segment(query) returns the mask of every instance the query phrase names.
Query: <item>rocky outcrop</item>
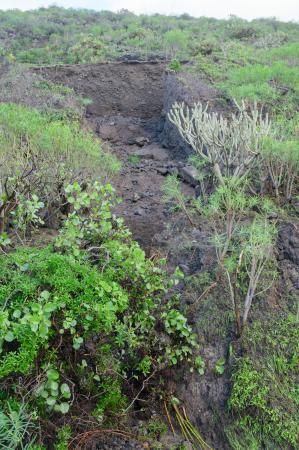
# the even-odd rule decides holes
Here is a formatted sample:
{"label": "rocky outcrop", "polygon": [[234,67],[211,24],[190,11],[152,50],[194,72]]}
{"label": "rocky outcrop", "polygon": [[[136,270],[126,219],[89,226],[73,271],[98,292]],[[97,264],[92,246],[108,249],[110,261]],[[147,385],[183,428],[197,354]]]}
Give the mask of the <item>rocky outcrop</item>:
{"label": "rocky outcrop", "polygon": [[290,261],[299,266],[299,230],[294,223],[284,223],[281,227],[279,234],[278,245],[279,255],[279,259],[285,259]]}
{"label": "rocky outcrop", "polygon": [[139,149],[135,152],[135,155],[145,159],[152,159],[158,161],[165,161],[169,159],[169,155],[167,151],[160,146],[156,144],[150,144],[152,145],[147,145]]}
{"label": "rocky outcrop", "polygon": [[277,245],[278,253],[279,267],[282,277],[282,289],[284,295],[289,295],[291,299],[292,296],[299,297],[299,224],[297,220],[293,222],[287,222],[282,224],[279,231],[278,241]]}
{"label": "rocky outcrop", "polygon": [[198,184],[199,175],[200,175],[198,170],[194,167],[190,165],[187,165],[180,168],[179,169],[179,174],[181,178],[192,186],[196,187]]}

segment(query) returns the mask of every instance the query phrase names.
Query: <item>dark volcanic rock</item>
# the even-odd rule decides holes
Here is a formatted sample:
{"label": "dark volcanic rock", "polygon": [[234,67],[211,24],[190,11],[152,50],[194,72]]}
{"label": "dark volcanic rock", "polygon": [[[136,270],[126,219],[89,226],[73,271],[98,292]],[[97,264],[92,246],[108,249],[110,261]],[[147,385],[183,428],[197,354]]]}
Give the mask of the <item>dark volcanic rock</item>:
{"label": "dark volcanic rock", "polygon": [[151,159],[159,161],[165,161],[169,159],[169,155],[167,151],[160,146],[156,144],[151,144],[153,145],[148,145],[135,152],[135,155],[139,156],[146,159]]}
{"label": "dark volcanic rock", "polygon": [[140,147],[142,147],[147,144],[149,143],[149,139],[148,138],[143,136],[140,136],[135,139],[135,143]]}
{"label": "dark volcanic rock", "polygon": [[198,171],[196,168],[190,165],[187,165],[179,169],[179,174],[182,179],[186,182],[195,187],[196,186],[198,185],[199,172]]}
{"label": "dark volcanic rock", "polygon": [[286,259],[292,262],[297,265],[299,265],[299,231],[294,224],[290,223],[286,223],[281,226],[278,241],[279,259]]}

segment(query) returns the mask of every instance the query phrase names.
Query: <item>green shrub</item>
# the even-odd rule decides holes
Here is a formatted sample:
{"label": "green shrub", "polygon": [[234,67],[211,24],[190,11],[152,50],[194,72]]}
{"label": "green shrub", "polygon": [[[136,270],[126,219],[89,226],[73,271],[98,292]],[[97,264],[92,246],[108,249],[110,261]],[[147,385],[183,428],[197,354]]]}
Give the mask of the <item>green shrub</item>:
{"label": "green shrub", "polygon": [[[274,61],[270,58],[268,63],[260,63],[250,64],[249,60],[243,67],[234,67],[228,70],[226,79],[220,86],[225,89],[230,96],[237,99],[247,99],[269,105],[274,112],[285,111],[290,113],[296,111],[296,104],[298,103],[299,91],[298,60],[292,58],[293,52],[293,46],[291,46],[290,51],[286,51],[285,59],[274,59],[276,54],[273,49],[270,53],[271,55],[273,51],[273,57]],[[259,55],[264,62],[266,56]],[[288,63],[288,58],[292,59],[292,63]],[[277,52],[277,57],[284,52]]]}
{"label": "green shrub", "polygon": [[167,55],[173,58],[184,55],[184,51],[185,52],[187,47],[188,37],[187,33],[183,31],[178,29],[174,30],[167,31],[164,35],[164,41],[166,49]]}
{"label": "green shrub", "polygon": [[[141,381],[147,376],[184,359],[190,359],[193,350],[197,345],[191,328],[182,314],[171,306],[173,302],[163,305],[162,299],[179,276],[175,274],[173,280],[168,280],[161,267],[155,265],[145,257],[144,251],[130,238],[130,234],[121,221],[112,215],[110,209],[113,203],[113,191],[111,186],[103,187],[96,183],[93,189],[82,190],[77,183],[67,189],[68,199],[73,208],[56,243],[56,251],[51,247],[41,249],[33,248],[22,248],[0,258],[0,304],[2,308],[0,316],[0,378],[5,381],[7,390],[12,393],[17,376],[24,375],[31,380],[31,392],[27,399],[39,408],[41,415],[48,415],[53,412],[67,414],[76,398],[78,378],[80,386],[89,395],[102,392],[94,413],[98,418],[102,418],[126,406],[126,399],[122,392],[124,380],[129,376]],[[159,343],[157,330],[162,328],[170,337],[170,342]],[[96,351],[92,353],[87,352],[91,341],[95,343]],[[20,386],[18,393],[22,396],[24,387]]]}
{"label": "green shrub", "polygon": [[252,435],[252,440],[256,441],[258,448],[298,448],[298,425],[299,421],[298,410],[299,399],[298,394],[297,380],[299,340],[298,323],[293,316],[286,318],[274,318],[265,322],[257,322],[248,329],[244,338],[245,355],[237,361],[232,378],[233,384],[229,404],[230,409],[235,418],[234,427],[234,438],[235,442],[234,449],[242,448],[242,442],[246,441],[246,436]]}
{"label": "green shrub", "polygon": [[[52,7],[31,11],[2,11],[0,16],[2,49],[0,53],[23,62],[34,64],[52,64],[94,62],[100,61],[104,58],[114,59],[115,57],[129,53],[140,56],[148,56],[148,54],[163,55],[166,48],[168,54],[185,53],[186,55],[195,54],[199,51],[206,55],[212,53],[221,54],[221,50],[227,43],[240,44],[249,49],[278,47],[287,41],[287,45],[291,45],[298,40],[298,24],[294,22],[285,23],[271,18],[248,21],[235,17],[223,20],[205,17],[195,18],[186,14],[178,16],[165,16],[156,14],[149,16],[120,12],[80,10]],[[230,54],[232,60],[235,54]]]}
{"label": "green shrub", "polygon": [[180,61],[176,59],[173,59],[169,64],[169,69],[170,69],[175,72],[178,72],[182,70],[182,67]]}
{"label": "green shrub", "polygon": [[71,436],[72,433],[71,428],[69,425],[65,425],[59,429],[57,435],[57,439],[55,443],[55,450],[68,450],[69,448],[69,443]]}
{"label": "green shrub", "polygon": [[62,190],[64,185],[75,179],[80,182],[87,178],[91,180],[95,178],[110,176],[119,169],[119,162],[111,155],[102,151],[99,143],[92,134],[81,130],[78,123],[65,122],[60,120],[53,120],[51,116],[24,107],[11,104],[0,104],[0,184],[1,200],[0,209],[1,213],[0,226],[0,234],[5,232],[9,214],[16,209],[22,198],[26,205],[27,200],[31,202],[35,198],[43,203],[50,210],[54,203],[57,209],[64,202]]}

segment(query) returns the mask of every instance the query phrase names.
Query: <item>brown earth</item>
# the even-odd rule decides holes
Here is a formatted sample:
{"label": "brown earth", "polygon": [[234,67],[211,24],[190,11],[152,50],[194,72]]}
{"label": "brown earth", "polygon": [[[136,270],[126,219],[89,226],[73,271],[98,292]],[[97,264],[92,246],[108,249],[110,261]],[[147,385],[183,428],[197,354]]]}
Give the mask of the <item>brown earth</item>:
{"label": "brown earth", "polygon": [[92,104],[87,107],[87,116],[106,117],[120,115],[124,117],[133,117],[141,119],[149,119],[153,117],[159,117],[163,106],[163,85],[165,65],[160,63],[135,63],[108,63],[89,65],[71,65],[43,67],[34,69],[34,72],[38,73],[44,77],[58,84],[62,84],[75,89],[77,93],[92,100]]}
{"label": "brown earth", "polygon": [[[189,104],[193,101],[209,102],[211,108],[221,108],[217,92],[204,80],[189,73],[177,75],[166,70],[165,64],[158,62],[128,62],[124,63],[115,63],[51,66],[31,69],[34,73],[54,83],[73,88],[77,94],[92,101],[86,112],[88,124],[102,139],[113,153],[117,155],[122,162],[121,175],[113,182],[123,201],[117,211],[124,217],[134,236],[150,254],[150,248],[153,244],[156,252],[155,235],[160,239],[161,232],[176,225],[171,223],[178,221],[162,201],[161,187],[167,174],[180,173],[184,169],[190,149],[183,141],[173,126],[167,119],[167,113],[174,101],[184,101]],[[189,182],[183,184],[184,192],[192,196],[195,192],[194,188],[197,183],[183,176]]]}

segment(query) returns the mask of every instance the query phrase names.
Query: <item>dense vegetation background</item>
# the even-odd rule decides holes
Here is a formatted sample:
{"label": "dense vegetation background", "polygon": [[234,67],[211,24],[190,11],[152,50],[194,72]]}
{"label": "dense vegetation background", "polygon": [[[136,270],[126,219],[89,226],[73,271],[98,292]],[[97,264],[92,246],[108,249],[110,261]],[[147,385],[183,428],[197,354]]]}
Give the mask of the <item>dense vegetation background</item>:
{"label": "dense vegetation background", "polygon": [[[211,18],[194,18],[185,14],[179,17],[164,16],[158,14],[151,16],[137,16],[126,10],[116,13],[108,11],[99,12],[51,7],[28,12],[14,11],[0,12],[0,55],[19,62],[39,65],[54,64],[92,63],[122,59],[150,59],[183,60],[191,62],[194,69],[204,74],[219,87],[225,88],[228,94],[233,97],[253,99],[270,103],[274,109],[292,108],[298,101],[298,89],[299,28],[297,23],[287,23],[272,19],[258,19],[250,22],[233,16],[226,20],[219,20]],[[178,69],[174,61],[172,68]],[[277,101],[282,98],[284,103]]]}
{"label": "dense vegetation background", "polygon": [[152,56],[170,57],[176,54],[188,59],[200,54],[210,54],[214,51],[223,51],[222,56],[226,57],[227,45],[235,45],[237,51],[235,60],[237,64],[239,57],[246,56],[255,60],[258,54],[255,50],[278,47],[286,43],[298,43],[298,25],[294,23],[285,23],[274,19],[260,19],[249,22],[233,16],[227,20],[219,20],[211,18],[194,18],[186,14],[179,17],[158,15],[149,16],[143,15],[138,16],[126,10],[116,13],[105,11],[99,12],[51,7],[46,9],[24,12],[13,10],[0,13],[0,46],[2,53],[9,53],[19,61],[37,64],[44,64],[98,62],[106,59],[111,60],[128,53],[146,57]]}

